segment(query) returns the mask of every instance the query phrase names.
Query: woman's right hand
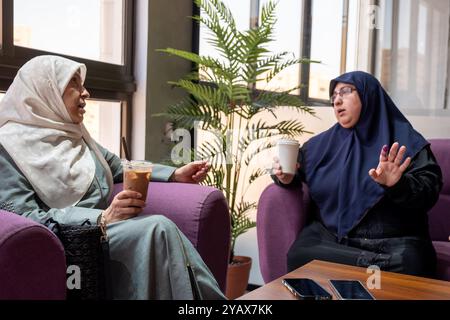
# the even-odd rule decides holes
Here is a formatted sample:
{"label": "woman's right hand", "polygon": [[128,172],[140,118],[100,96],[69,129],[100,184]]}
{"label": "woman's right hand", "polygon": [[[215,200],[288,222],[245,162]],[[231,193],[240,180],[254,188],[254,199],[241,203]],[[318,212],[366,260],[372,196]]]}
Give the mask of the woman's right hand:
{"label": "woman's right hand", "polygon": [[[272,171],[273,173],[282,184],[290,184],[294,178],[295,175],[286,173],[283,173],[281,166],[277,157],[274,157],[274,161],[272,165]],[[300,165],[298,162],[296,165],[296,166],[297,171],[300,167]]]}
{"label": "woman's right hand", "polygon": [[134,217],[143,211],[143,207],[145,207],[145,201],[141,200],[142,195],[137,192],[129,190],[123,190],[114,197],[112,202],[108,208],[103,212],[104,222],[107,224],[124,220],[129,219]]}

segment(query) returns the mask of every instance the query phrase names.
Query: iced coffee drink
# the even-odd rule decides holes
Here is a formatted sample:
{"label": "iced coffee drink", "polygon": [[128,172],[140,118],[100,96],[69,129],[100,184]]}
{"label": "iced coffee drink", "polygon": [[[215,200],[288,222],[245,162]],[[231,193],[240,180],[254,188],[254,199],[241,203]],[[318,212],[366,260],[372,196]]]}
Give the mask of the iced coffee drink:
{"label": "iced coffee drink", "polygon": [[141,161],[128,161],[126,160],[122,162],[123,166],[123,190],[132,190],[138,192],[142,195],[141,199],[145,200],[147,196],[148,185],[151,177],[153,164],[151,162]]}

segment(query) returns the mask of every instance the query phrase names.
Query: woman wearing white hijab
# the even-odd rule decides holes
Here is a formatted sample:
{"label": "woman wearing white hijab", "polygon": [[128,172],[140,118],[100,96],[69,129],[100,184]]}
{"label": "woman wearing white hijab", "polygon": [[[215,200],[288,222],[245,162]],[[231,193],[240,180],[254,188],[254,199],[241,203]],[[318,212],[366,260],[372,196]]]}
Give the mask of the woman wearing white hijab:
{"label": "woman wearing white hijab", "polygon": [[[145,205],[139,193],[125,190],[116,195],[108,207],[108,203],[114,182],[122,182],[122,168],[120,159],[95,142],[82,124],[85,102],[89,95],[83,84],[86,74],[85,65],[57,56],[40,56],[30,60],[21,68],[0,104],[0,177],[2,181],[0,195],[0,209],[15,212],[42,223],[51,218],[63,224],[78,224],[88,219],[94,224],[98,221],[106,222],[109,240],[113,289],[112,296],[117,299],[193,299],[188,273],[184,265],[183,252],[187,252],[190,261],[195,267],[201,293],[205,299],[220,299],[224,298],[214,278],[192,245],[171,221],[161,216],[137,216]],[[205,178],[209,166],[204,162],[196,162],[177,169],[155,164],[151,180],[199,183]]]}

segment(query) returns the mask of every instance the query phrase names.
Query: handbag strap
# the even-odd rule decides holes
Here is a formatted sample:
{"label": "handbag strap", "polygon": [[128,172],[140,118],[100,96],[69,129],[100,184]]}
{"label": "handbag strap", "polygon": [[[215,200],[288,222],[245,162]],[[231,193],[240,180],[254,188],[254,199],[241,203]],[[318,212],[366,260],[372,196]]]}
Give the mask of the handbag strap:
{"label": "handbag strap", "polygon": [[52,218],[48,218],[45,222],[44,225],[51,231],[56,235],[58,236],[61,230],[60,224]]}

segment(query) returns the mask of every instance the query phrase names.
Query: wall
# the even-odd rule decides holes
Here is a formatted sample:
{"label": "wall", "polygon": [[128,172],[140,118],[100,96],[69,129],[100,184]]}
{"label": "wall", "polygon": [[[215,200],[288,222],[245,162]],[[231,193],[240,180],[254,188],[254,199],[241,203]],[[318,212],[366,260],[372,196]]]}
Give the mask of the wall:
{"label": "wall", "polygon": [[145,132],[146,124],[147,78],[147,71],[148,65],[147,61],[148,41],[148,0],[136,0],[135,17],[136,17],[135,38],[135,60],[134,71],[137,90],[133,97],[132,126],[132,132],[131,147],[132,153],[131,157],[134,159],[145,159]]}
{"label": "wall", "polygon": [[426,138],[450,138],[450,116],[441,116],[443,117],[431,116],[424,117],[422,116],[406,116],[416,130],[420,132]]}
{"label": "wall", "polygon": [[162,161],[170,152],[166,130],[167,120],[151,115],[165,111],[169,105],[178,101],[183,97],[184,93],[177,89],[173,89],[167,82],[177,80],[190,71],[191,63],[181,59],[169,56],[155,50],[171,47],[190,51],[192,46],[192,21],[189,17],[192,13],[192,1],[172,0],[170,6],[163,0],[136,0],[136,30],[135,73],[137,85],[137,91],[135,95],[132,114],[133,122],[132,141],[133,157],[137,159],[145,159],[157,162]]}
{"label": "wall", "polygon": [[191,1],[179,0],[171,1],[169,6],[165,0],[153,0],[149,2],[149,11],[150,17],[149,21],[148,70],[147,82],[148,80],[146,131],[146,149],[145,158],[154,161],[160,161],[170,154],[168,139],[166,135],[166,127],[167,123],[164,119],[147,116],[157,113],[165,111],[170,104],[178,102],[185,94],[178,89],[174,89],[166,82],[178,80],[187,73],[191,71],[191,63],[178,58],[172,57],[155,50],[170,47],[191,51],[192,47],[192,20],[188,17],[192,15],[192,7],[193,5]]}

